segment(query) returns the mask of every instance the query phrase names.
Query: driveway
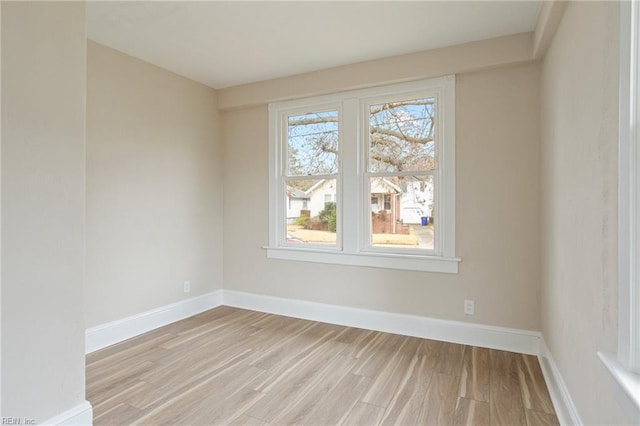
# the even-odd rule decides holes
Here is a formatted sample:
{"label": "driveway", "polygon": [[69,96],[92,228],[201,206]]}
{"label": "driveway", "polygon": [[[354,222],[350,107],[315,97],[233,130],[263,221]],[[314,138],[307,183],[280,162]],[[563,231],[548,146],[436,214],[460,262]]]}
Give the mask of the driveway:
{"label": "driveway", "polygon": [[433,226],[422,226],[418,224],[409,225],[411,232],[417,239],[419,248],[430,249],[434,249],[433,232]]}

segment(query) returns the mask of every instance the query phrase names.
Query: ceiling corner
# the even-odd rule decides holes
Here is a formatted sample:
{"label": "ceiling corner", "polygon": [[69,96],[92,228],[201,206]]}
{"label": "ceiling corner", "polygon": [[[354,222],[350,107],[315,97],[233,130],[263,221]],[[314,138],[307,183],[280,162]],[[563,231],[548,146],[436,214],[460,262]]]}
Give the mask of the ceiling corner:
{"label": "ceiling corner", "polygon": [[561,21],[568,3],[566,0],[552,0],[543,2],[536,24],[533,36],[533,58],[538,59],[543,57],[550,45],[557,29]]}

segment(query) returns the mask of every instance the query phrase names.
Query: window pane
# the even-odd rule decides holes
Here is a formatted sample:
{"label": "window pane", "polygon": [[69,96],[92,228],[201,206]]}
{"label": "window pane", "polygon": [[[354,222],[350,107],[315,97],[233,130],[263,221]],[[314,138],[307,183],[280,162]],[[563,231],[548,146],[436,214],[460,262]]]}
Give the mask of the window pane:
{"label": "window pane", "polygon": [[434,183],[433,176],[419,176],[403,177],[396,176],[392,177],[376,177],[370,179],[371,219],[371,242],[374,247],[380,247],[413,248],[429,250],[434,250]]}
{"label": "window pane", "polygon": [[337,210],[337,192],[335,179],[317,179],[315,180],[287,180],[287,221],[286,242],[291,243],[336,244]]}
{"label": "window pane", "polygon": [[369,137],[370,149],[370,172],[426,171],[435,169],[435,97],[427,98],[379,104],[370,106],[370,133]]}
{"label": "window pane", "polygon": [[306,176],[335,174],[338,170],[338,125],[339,115],[337,110],[288,116],[287,125],[287,176]]}

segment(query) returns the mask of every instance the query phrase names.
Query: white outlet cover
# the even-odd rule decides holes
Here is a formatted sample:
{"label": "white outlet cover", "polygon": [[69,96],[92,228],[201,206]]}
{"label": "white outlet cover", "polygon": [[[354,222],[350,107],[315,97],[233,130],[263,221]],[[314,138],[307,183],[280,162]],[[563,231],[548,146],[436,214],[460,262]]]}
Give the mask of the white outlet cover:
{"label": "white outlet cover", "polygon": [[469,315],[474,315],[475,307],[475,302],[472,300],[465,300],[464,303],[464,314]]}

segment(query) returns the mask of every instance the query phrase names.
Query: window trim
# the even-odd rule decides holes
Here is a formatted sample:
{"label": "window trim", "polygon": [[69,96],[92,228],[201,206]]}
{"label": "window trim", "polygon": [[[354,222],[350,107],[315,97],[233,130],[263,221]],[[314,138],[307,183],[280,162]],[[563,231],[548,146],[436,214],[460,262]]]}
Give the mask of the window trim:
{"label": "window trim", "polygon": [[631,418],[640,418],[640,263],[638,257],[640,253],[640,163],[640,133],[637,127],[640,123],[640,41],[640,4],[635,1],[620,3],[620,61],[619,106],[618,193],[618,343],[617,354],[598,353],[599,357],[614,379],[617,398]]}
{"label": "window trim", "polygon": [[[269,243],[266,247],[268,258],[408,270],[456,273],[461,259],[455,256],[455,75],[437,78],[401,83],[279,102],[269,104]],[[367,175],[366,152],[367,143],[361,133],[365,127],[362,122],[365,106],[370,100],[435,95],[438,100],[437,128],[438,134],[436,182],[438,227],[435,251],[382,249],[364,244],[368,236],[366,215],[371,207],[365,186]],[[284,153],[282,117],[297,111],[307,111],[329,107],[340,111],[339,130],[340,134],[337,200],[339,208],[336,246],[331,248],[309,245],[286,244],[282,237],[286,232],[286,221],[280,221],[286,197],[281,197],[284,186],[283,177],[283,162],[287,160]],[[357,143],[342,143],[346,135],[356,135]],[[341,213],[346,211],[356,213],[353,218]],[[353,193],[356,197],[342,197],[346,193]],[[355,167],[343,167],[346,163]]]}
{"label": "window trim", "polygon": [[637,1],[621,4],[621,32],[620,101],[619,164],[618,236],[619,276],[619,335],[618,360],[629,370],[640,374],[640,274],[638,258],[640,247],[640,228],[637,223],[640,216],[640,174],[637,169],[640,165],[640,135],[636,125],[640,123],[640,109],[638,103],[640,99],[640,70],[638,66],[640,37],[640,8]]}

